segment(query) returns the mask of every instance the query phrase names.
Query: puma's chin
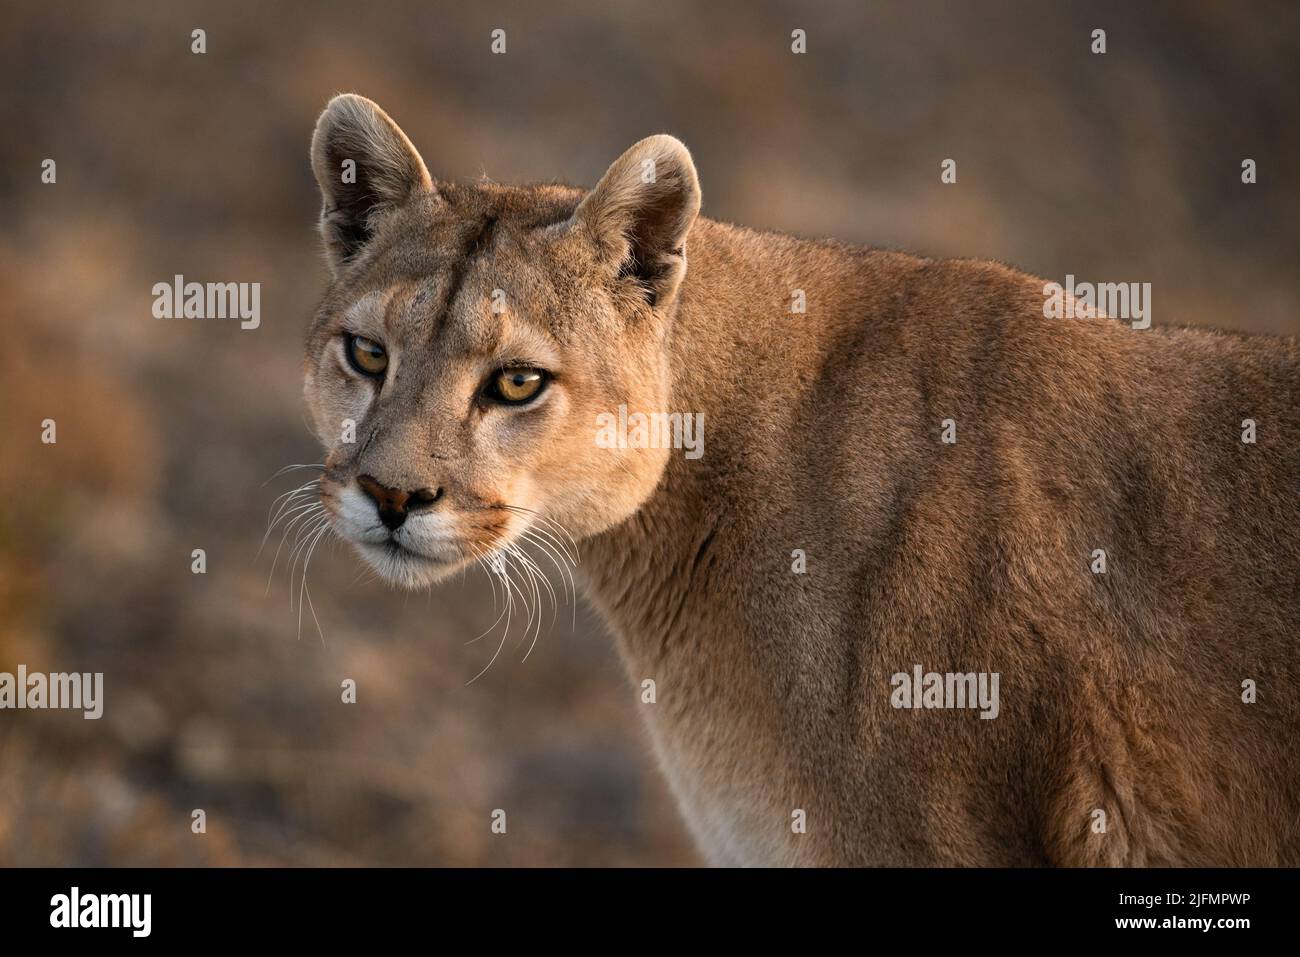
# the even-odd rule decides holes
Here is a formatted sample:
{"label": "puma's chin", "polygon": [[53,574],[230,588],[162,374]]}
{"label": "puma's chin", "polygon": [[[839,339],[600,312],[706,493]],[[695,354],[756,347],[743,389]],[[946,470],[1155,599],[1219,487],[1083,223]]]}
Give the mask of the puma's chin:
{"label": "puma's chin", "polygon": [[390,584],[414,590],[428,587],[444,579],[465,565],[468,560],[459,552],[431,557],[411,550],[392,540],[380,543],[353,542],[354,546],[365,562]]}

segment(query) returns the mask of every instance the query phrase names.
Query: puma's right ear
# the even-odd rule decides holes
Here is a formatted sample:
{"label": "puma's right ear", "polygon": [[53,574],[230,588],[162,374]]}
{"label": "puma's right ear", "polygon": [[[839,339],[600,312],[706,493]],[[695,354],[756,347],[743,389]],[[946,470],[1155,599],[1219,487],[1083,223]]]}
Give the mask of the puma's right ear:
{"label": "puma's right ear", "polygon": [[419,154],[395,122],[376,103],[355,94],[340,94],[331,100],[317,122],[311,145],[311,164],[322,194],[321,231],[331,269],[337,275],[371,237],[375,215],[402,205],[415,194],[433,191],[431,178]]}

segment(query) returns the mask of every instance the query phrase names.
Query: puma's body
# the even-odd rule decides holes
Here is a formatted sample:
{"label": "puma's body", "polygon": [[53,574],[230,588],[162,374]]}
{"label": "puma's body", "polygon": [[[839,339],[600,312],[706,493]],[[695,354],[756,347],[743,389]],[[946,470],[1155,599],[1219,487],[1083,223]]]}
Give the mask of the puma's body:
{"label": "puma's body", "polygon": [[[1114,320],[1043,319],[1043,281],[985,261],[942,262],[742,230],[699,218],[694,168],[680,143],[658,136],[629,149],[595,189],[435,186],[404,135],[369,101],[343,96],[323,116],[312,148],[335,279],[308,340],[307,389],[319,433],[330,449],[321,493],[339,531],[392,580],[418,585],[529,533],[507,501],[580,537],[588,592],[616,632],[632,681],[655,680],[656,702],[641,705],[665,771],[706,857],[720,864],[1300,864],[1300,666],[1300,352],[1294,342],[1176,329],[1135,330]],[[601,448],[592,440],[595,416],[625,404],[632,410],[704,413],[704,453]],[[992,721],[971,710],[904,710],[891,705],[891,677],[913,671],[998,673],[1001,703]],[[551,384],[532,405],[479,401],[476,382],[527,349]],[[338,358],[360,325],[363,345],[392,367],[366,378]],[[362,187],[339,186],[332,172],[350,154],[361,158]],[[355,446],[336,442],[342,415],[359,422]],[[499,315],[484,306],[497,289],[511,305]],[[659,173],[648,186],[636,176],[649,156]],[[806,293],[807,313],[791,312],[794,290]],[[1243,419],[1255,420],[1256,442],[1242,442]],[[955,424],[956,444],[940,441],[946,419]],[[1092,571],[1096,549],[1106,551],[1106,573]]]}
{"label": "puma's body", "polygon": [[[617,629],[632,678],[657,680],[658,704],[644,707],[660,756],[697,839],[716,863],[981,864],[1300,864],[1299,555],[1300,355],[1293,343],[1183,330],[1134,330],[1111,320],[1043,319],[1043,282],[988,262],[940,262],[763,235],[697,220],[671,346],[677,361],[672,407],[705,411],[707,453],[699,463],[673,456],[658,491],[631,520],[585,544],[585,566],[598,603]],[[994,721],[972,712],[891,708],[889,678],[917,664],[929,670],[1000,672],[1002,711]],[[789,314],[790,289],[806,289],[808,314]],[[1261,688],[1258,703],[1243,705],[1241,682],[1249,677]],[[1260,423],[1257,444],[1241,443],[1242,418]],[[957,422],[957,444],[940,444],[941,420]],[[1106,575],[1089,570],[1096,547],[1110,557]],[[807,574],[792,574],[791,550],[807,552]],[[807,811],[807,833],[791,832],[793,809]],[[1094,808],[1107,812],[1107,832],[1093,834]]]}

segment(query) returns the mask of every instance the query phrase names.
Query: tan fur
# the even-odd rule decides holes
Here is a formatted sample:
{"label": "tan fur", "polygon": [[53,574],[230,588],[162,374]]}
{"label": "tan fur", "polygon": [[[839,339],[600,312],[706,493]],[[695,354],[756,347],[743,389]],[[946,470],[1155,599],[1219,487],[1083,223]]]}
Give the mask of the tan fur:
{"label": "tan fur", "polygon": [[[564,187],[435,186],[401,132],[370,101],[342,96],[321,117],[312,160],[326,197],[324,229],[335,277],[308,339],[307,396],[328,455],[327,506],[364,473],[394,488],[446,487],[440,505],[465,541],[487,550],[521,535],[531,510],[580,536],[590,597],[614,628],[631,680],[655,679],[658,703],[641,706],[666,773],[706,857],[720,864],[1069,865],[1300,865],[1300,786],[1297,624],[1300,620],[1300,353],[1295,342],[1168,327],[1139,331],[1112,320],[1043,319],[1043,282],[992,262],[944,261],[759,233],[696,217],[700,194],[689,153],[672,137],[653,137],[628,150],[590,195]],[[890,706],[890,677],[919,663],[928,671],[999,672],[1002,710],[994,721],[967,710],[898,710]],[[595,416],[618,408],[704,413],[706,454],[596,447]],[[515,352],[553,364],[557,379],[543,406],[524,412],[480,408],[472,398],[478,380]],[[349,320],[388,345],[395,371],[379,392],[339,368],[338,329]],[[369,203],[336,195],[329,142],[362,151],[380,176]],[[434,567],[380,566],[395,580],[423,584],[474,558],[468,551]],[[340,208],[365,217],[362,243],[339,241]],[[356,418],[357,443],[339,444],[338,423]],[[957,444],[940,443],[941,420],[957,421]],[[1089,570],[1094,548],[1109,554],[1107,575]],[[792,289],[806,290],[807,314],[790,313]],[[1241,442],[1242,419],[1258,422],[1258,443]],[[807,574],[791,573],[792,550],[807,552]],[[506,291],[506,314],[490,312],[492,289]],[[1242,703],[1243,680],[1258,683],[1258,702]],[[807,833],[791,830],[794,810],[806,812]],[[639,179],[646,158],[659,170],[652,184]],[[1094,810],[1106,812],[1106,832],[1093,832]]]}

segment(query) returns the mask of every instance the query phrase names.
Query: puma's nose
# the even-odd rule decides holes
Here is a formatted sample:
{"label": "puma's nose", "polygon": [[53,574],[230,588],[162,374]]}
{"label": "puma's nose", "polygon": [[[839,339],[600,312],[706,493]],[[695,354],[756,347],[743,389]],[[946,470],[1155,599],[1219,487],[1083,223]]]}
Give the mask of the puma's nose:
{"label": "puma's nose", "polygon": [[443,489],[432,490],[427,488],[409,492],[387,487],[369,475],[359,475],[357,481],[362,490],[375,502],[381,522],[390,530],[395,530],[403,524],[410,512],[432,505],[442,496]]}

